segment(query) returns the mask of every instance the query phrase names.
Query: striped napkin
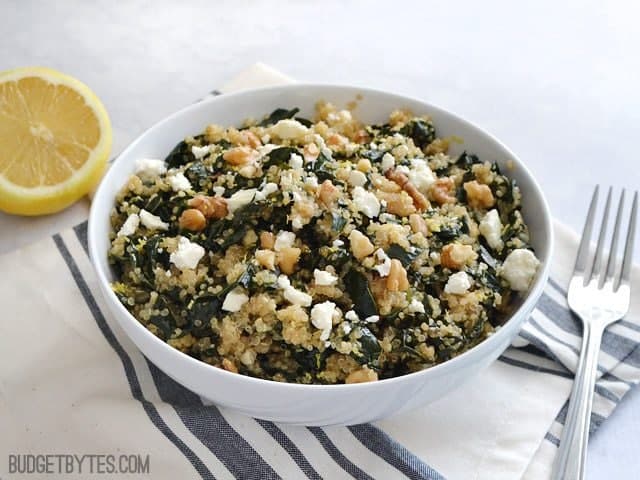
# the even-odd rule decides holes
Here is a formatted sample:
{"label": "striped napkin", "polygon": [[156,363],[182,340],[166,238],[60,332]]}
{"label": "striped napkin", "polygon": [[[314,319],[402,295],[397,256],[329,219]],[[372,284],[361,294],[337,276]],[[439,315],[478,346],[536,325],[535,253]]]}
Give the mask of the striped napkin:
{"label": "striped napkin", "polygon": [[[565,295],[577,241],[576,235],[556,223],[557,243],[552,277],[537,308],[511,348],[477,378],[429,406],[373,424],[323,428],[280,425],[251,418],[214,406],[169,378],[138,351],[108,312],[87,254],[86,222],[26,247],[0,256],[2,320],[0,326],[0,479],[22,478],[10,465],[9,455],[148,455],[150,478],[333,479],[539,479],[548,478],[563,423],[580,344],[580,327],[567,308]],[[611,327],[604,336],[591,425],[593,432],[611,413],[625,393],[640,380],[640,296],[635,296],[627,319]],[[256,65],[222,88],[222,92],[292,81],[267,67]],[[52,474],[27,478],[72,478],[68,473],[54,469]],[[86,470],[75,478],[105,478]],[[633,267],[633,282],[640,286],[640,268]]]}

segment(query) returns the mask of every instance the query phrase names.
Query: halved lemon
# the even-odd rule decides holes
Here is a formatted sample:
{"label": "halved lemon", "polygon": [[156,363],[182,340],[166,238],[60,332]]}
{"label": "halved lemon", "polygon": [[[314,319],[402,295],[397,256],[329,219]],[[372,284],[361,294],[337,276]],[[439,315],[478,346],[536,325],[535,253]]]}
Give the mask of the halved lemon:
{"label": "halved lemon", "polygon": [[52,69],[41,67],[24,67],[0,73],[0,210],[13,214],[38,215],[56,212],[65,208],[89,192],[101,178],[111,149],[112,135],[109,117],[102,103],[86,85],[76,79]]}

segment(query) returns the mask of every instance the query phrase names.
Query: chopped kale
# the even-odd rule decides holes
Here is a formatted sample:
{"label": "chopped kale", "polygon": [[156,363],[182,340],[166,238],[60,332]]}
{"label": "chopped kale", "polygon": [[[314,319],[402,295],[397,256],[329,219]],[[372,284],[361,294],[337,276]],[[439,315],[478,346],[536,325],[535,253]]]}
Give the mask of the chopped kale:
{"label": "chopped kale", "polygon": [[191,150],[191,146],[184,141],[180,141],[174,148],[165,159],[168,168],[176,168],[187,164],[194,161],[195,157]]}
{"label": "chopped kale", "polygon": [[377,314],[377,307],[369,286],[367,278],[364,274],[352,267],[348,274],[344,278],[344,282],[348,293],[354,305],[353,309],[358,314],[360,318],[364,319]]}
{"label": "chopped kale", "polygon": [[285,109],[281,108],[277,108],[268,116],[257,125],[265,127],[276,124],[279,120],[289,119],[293,118],[299,111],[299,108],[294,108],[290,110]]}
{"label": "chopped kale", "polygon": [[414,248],[414,251],[409,251],[397,244],[393,244],[384,252],[391,258],[399,260],[406,269],[409,265],[413,262],[420,252],[419,250]]}
{"label": "chopped kale", "polygon": [[413,139],[415,145],[422,149],[435,140],[436,135],[434,126],[431,122],[421,119],[414,119],[407,123],[400,131],[400,133]]}

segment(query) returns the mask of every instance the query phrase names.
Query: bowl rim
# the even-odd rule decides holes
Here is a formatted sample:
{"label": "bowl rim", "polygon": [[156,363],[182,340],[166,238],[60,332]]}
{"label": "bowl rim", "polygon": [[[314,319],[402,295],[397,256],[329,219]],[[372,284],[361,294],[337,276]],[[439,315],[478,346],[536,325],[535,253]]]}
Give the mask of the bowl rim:
{"label": "bowl rim", "polygon": [[[419,381],[420,376],[441,374],[491,350],[500,342],[508,324],[523,323],[528,318],[520,313],[532,311],[543,292],[549,276],[555,241],[551,213],[546,197],[538,182],[527,167],[514,152],[492,134],[452,111],[418,98],[378,89],[346,84],[324,83],[294,83],[285,85],[262,87],[208,97],[180,109],[163,118],[142,132],[117,155],[95,191],[88,220],[88,238],[89,256],[107,304],[117,309],[122,315],[116,317],[118,323],[125,319],[144,335],[174,358],[181,357],[190,366],[207,370],[220,377],[221,381],[230,381],[271,388],[321,391],[356,390],[374,389],[405,382]],[[223,98],[227,101],[256,94],[278,93],[303,89],[338,89],[347,93],[381,95],[402,101],[420,104],[425,110],[439,113],[450,117],[457,122],[489,139],[505,151],[530,183],[531,188],[541,200],[545,228],[549,233],[546,240],[547,254],[544,259],[540,259],[541,267],[534,282],[521,303],[492,335],[455,357],[426,369],[372,382],[348,384],[306,384],[282,382],[229,372],[192,357],[173,347],[156,336],[139,322],[120,302],[111,288],[106,272],[101,267],[96,227],[97,223],[105,219],[99,215],[97,206],[104,195],[104,190],[114,174],[113,166],[127,156],[139,143],[156,129],[182,116],[216,103]]]}

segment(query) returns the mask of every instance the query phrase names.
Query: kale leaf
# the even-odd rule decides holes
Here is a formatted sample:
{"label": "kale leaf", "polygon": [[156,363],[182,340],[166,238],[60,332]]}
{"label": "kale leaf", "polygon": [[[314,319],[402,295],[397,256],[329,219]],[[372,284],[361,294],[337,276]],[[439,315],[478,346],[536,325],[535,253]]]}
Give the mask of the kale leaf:
{"label": "kale leaf", "polygon": [[299,111],[299,108],[294,108],[290,110],[285,109],[281,108],[277,108],[267,117],[258,124],[258,126],[266,127],[275,124],[280,120],[293,118]]}

